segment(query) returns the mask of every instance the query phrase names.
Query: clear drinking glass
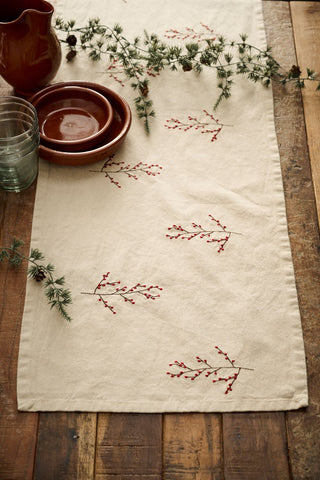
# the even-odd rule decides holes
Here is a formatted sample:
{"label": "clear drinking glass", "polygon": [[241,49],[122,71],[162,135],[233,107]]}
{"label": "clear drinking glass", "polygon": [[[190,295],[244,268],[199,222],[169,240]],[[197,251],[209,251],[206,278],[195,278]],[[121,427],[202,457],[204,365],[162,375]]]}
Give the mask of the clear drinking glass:
{"label": "clear drinking glass", "polygon": [[19,192],[25,189],[31,185],[37,176],[39,159],[38,154],[38,149],[40,140],[38,120],[36,111],[32,104],[23,99],[12,96],[10,97],[0,97],[0,188],[8,191]]}

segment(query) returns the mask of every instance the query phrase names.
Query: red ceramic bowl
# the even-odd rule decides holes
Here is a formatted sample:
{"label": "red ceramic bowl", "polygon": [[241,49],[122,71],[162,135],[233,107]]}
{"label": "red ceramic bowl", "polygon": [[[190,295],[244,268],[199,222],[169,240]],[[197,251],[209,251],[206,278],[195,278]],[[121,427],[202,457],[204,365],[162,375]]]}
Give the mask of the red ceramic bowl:
{"label": "red ceramic bowl", "polygon": [[56,150],[63,151],[77,152],[92,148],[99,143],[106,133],[112,122],[113,118],[113,110],[111,104],[105,96],[94,90],[80,86],[61,86],[49,91],[43,93],[32,102],[37,111],[39,122],[40,137],[43,145]]}
{"label": "red ceramic bowl", "polygon": [[76,166],[90,164],[106,159],[116,151],[123,143],[130,128],[131,124],[132,116],[130,108],[127,102],[116,92],[108,88],[96,83],[79,81],[68,82],[55,84],[41,90],[28,100],[33,103],[44,94],[57,88],[72,86],[79,86],[91,89],[101,94],[108,99],[112,106],[113,110],[113,119],[109,128],[101,140],[100,144],[91,149],[79,152],[72,152],[60,151],[47,147],[40,142],[39,153],[41,158],[49,162],[61,165],[69,165]]}

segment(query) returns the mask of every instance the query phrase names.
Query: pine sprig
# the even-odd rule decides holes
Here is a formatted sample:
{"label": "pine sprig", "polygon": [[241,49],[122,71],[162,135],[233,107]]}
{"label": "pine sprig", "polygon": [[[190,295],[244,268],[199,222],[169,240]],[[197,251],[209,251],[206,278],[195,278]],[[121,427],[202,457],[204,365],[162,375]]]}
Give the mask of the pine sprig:
{"label": "pine sprig", "polygon": [[71,318],[67,311],[67,306],[72,303],[71,293],[68,289],[64,288],[65,282],[65,277],[54,278],[55,267],[50,263],[46,265],[40,262],[44,260],[44,255],[37,249],[31,249],[30,255],[29,257],[22,254],[18,249],[25,243],[21,240],[14,238],[10,247],[0,247],[0,262],[6,260],[12,265],[16,267],[20,266],[25,259],[29,263],[28,272],[28,277],[33,279],[38,282],[43,282],[44,287],[44,291],[51,309],[55,307],[65,320],[71,321]]}
{"label": "pine sprig", "polygon": [[[205,69],[210,68],[215,69],[218,93],[217,98],[213,100],[213,110],[216,110],[222,101],[228,99],[231,95],[236,76],[244,76],[251,82],[259,82],[267,88],[273,79],[283,84],[293,82],[298,88],[303,88],[306,81],[317,81],[317,90],[320,90],[320,78],[312,69],[307,69],[307,76],[303,78],[299,67],[293,66],[289,71],[285,71],[272,55],[271,48],[261,49],[248,43],[246,34],[241,34],[238,40],[229,41],[221,35],[213,36],[213,30],[207,26],[202,24],[204,32],[198,33],[188,27],[185,34],[171,34],[166,36],[169,41],[165,42],[160,39],[158,35],[144,31],[141,37],[137,37],[130,41],[123,34],[123,29],[118,23],[112,28],[101,24],[99,18],[90,19],[87,25],[76,28],[74,20],[66,21],[57,17],[55,28],[67,36],[60,41],[67,44],[67,58],[70,62],[76,56],[78,49],[86,51],[93,61],[99,61],[105,56],[111,65],[117,64],[126,79],[137,93],[134,100],[137,116],[143,120],[147,133],[150,129],[149,118],[155,116],[152,101],[148,98],[150,83],[148,78],[158,75],[163,70],[167,68],[173,71],[181,69],[185,72],[193,71],[199,74]],[[174,37],[180,41],[178,45],[171,44]]]}

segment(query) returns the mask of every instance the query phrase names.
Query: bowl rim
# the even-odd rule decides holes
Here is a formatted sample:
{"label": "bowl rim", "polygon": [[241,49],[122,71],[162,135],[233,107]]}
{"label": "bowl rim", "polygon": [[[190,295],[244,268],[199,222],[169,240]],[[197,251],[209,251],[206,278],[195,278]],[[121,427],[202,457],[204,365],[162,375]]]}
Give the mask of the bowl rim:
{"label": "bowl rim", "polygon": [[[95,89],[110,99],[113,100],[120,105],[124,115],[123,125],[121,131],[107,143],[103,143],[89,151],[71,152],[54,150],[40,144],[40,155],[49,162],[64,165],[81,166],[99,161],[111,154],[121,145],[131,126],[132,120],[132,115],[130,107],[128,103],[118,92],[98,83],[79,80],[74,81],[60,82],[46,87],[35,93],[29,100],[31,103],[42,93],[60,86],[78,85],[87,88]],[[104,152],[108,148],[108,153]]]}
{"label": "bowl rim", "polygon": [[[102,127],[96,133],[80,139],[68,140],[60,140],[47,136],[41,129],[43,122],[39,122],[40,137],[45,143],[51,147],[57,147],[62,148],[65,146],[66,148],[75,147],[81,147],[85,148],[94,142],[98,143],[100,138],[106,133],[112,122],[113,118],[113,109],[111,104],[105,96],[95,90],[94,89],[76,85],[62,85],[44,92],[44,89],[37,93],[43,92],[43,94],[38,96],[32,103],[37,111],[38,119],[41,112],[41,103],[52,97],[52,103],[54,103],[54,96],[67,90],[72,91],[81,92],[84,94],[88,94],[88,97],[94,97],[104,106],[106,113],[106,120]],[[37,97],[36,93],[32,98]]]}

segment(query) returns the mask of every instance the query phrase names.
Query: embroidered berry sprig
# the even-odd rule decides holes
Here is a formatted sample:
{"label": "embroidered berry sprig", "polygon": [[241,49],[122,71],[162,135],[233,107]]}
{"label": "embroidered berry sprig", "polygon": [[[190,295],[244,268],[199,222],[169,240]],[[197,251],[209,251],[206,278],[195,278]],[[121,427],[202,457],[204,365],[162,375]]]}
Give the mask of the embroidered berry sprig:
{"label": "embroidered berry sprig", "polygon": [[39,262],[45,259],[43,255],[38,249],[31,249],[30,257],[23,255],[18,249],[23,245],[23,241],[14,238],[10,247],[4,247],[0,248],[0,262],[8,260],[10,264],[16,267],[20,266],[25,259],[30,265],[27,272],[28,276],[38,282],[44,282],[44,291],[51,309],[55,307],[65,320],[71,321],[71,317],[67,312],[66,307],[72,303],[71,292],[67,289],[64,288],[65,281],[65,277],[55,278],[53,276],[55,268],[51,263],[45,265]]}
{"label": "embroidered berry sprig", "polygon": [[147,300],[154,300],[160,297],[160,292],[164,289],[157,285],[152,285],[148,286],[145,284],[138,283],[131,287],[126,286],[121,286],[121,281],[108,281],[109,273],[103,275],[93,292],[81,292],[81,294],[92,295],[97,296],[99,301],[114,314],[116,314],[115,308],[111,303],[110,297],[114,298],[117,297],[133,305],[135,304],[135,299],[140,296]]}
{"label": "embroidered berry sprig", "polygon": [[180,31],[176,29],[170,29],[166,30],[165,35],[166,38],[170,39],[187,40],[191,40],[199,42],[208,41],[216,41],[216,35],[214,32],[214,30],[204,23],[200,22],[200,24],[204,30],[198,33],[194,28],[189,27],[185,27],[185,31]]}
{"label": "embroidered berry sprig", "polygon": [[205,120],[200,119],[200,120],[196,117],[190,115],[187,117],[187,121],[182,121],[178,119],[173,118],[166,120],[165,127],[171,130],[177,129],[185,132],[191,129],[198,131],[202,134],[209,134],[211,137],[211,142],[216,140],[224,125],[219,122],[219,120],[214,118],[213,114],[211,114],[205,109],[202,111],[205,115]]}
{"label": "embroidered berry sprig", "polygon": [[119,188],[122,188],[118,181],[115,180],[114,175],[125,174],[129,178],[136,180],[138,180],[140,174],[145,174],[149,176],[153,176],[160,175],[161,171],[163,167],[158,164],[147,164],[139,161],[136,165],[126,164],[122,161],[117,162],[113,161],[115,154],[112,154],[104,164],[100,170],[90,170],[91,172],[100,173],[104,174],[105,178],[109,179],[111,183],[115,185]]}
{"label": "embroidered berry sprig", "polygon": [[232,391],[232,387],[238,378],[242,370],[253,371],[253,369],[234,365],[236,361],[231,359],[227,353],[222,351],[218,346],[214,346],[218,354],[223,356],[224,363],[215,365],[210,364],[206,359],[196,356],[197,366],[189,366],[181,361],[175,361],[168,365],[176,370],[165,372],[172,378],[178,378],[182,377],[193,381],[202,376],[206,378],[213,376],[212,383],[227,382],[227,387],[224,394],[227,394]]}
{"label": "embroidered berry sprig", "polygon": [[201,239],[206,239],[206,243],[215,243],[219,246],[217,252],[219,253],[224,250],[225,246],[229,240],[232,234],[241,234],[237,232],[232,232],[227,230],[227,226],[222,224],[219,220],[215,218],[209,213],[209,218],[214,222],[215,226],[214,228],[203,228],[202,225],[192,222],[191,227],[193,229],[187,229],[179,225],[175,224],[167,229],[172,233],[166,235],[166,237],[170,239],[174,239],[191,240],[198,237]]}

